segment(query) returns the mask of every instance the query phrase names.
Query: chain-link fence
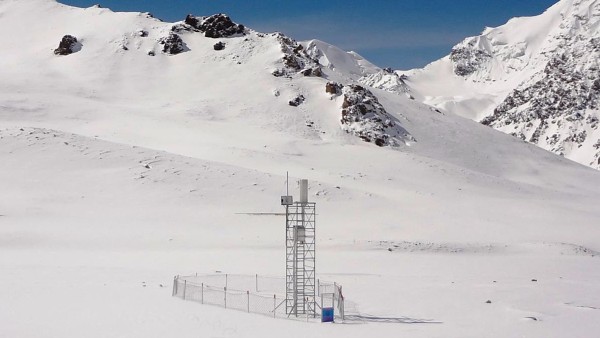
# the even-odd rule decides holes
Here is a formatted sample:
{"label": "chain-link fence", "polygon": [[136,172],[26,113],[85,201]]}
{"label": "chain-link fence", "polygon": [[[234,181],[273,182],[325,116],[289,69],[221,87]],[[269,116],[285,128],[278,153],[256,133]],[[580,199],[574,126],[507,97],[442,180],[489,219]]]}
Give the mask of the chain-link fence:
{"label": "chain-link fence", "polygon": [[[175,276],[173,286],[173,296],[203,304],[208,304],[241,311],[266,315],[276,318],[293,318],[286,314],[285,301],[285,278],[255,275],[221,274],[208,275]],[[335,318],[344,320],[344,299],[341,286],[339,284],[317,280],[317,309],[324,307],[335,307]]]}

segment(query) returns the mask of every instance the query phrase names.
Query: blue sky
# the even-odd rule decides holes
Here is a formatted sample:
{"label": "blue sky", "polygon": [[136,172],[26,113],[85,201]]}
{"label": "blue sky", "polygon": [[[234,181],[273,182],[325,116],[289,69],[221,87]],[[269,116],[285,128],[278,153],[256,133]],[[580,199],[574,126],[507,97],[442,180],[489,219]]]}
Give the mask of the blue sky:
{"label": "blue sky", "polygon": [[226,0],[203,0],[199,1],[179,0],[59,0],[59,2],[80,7],[88,7],[97,3],[116,11],[131,11],[148,12],[165,21],[180,21],[189,13],[200,16],[226,12],[235,21],[262,32],[280,31],[298,40],[303,40],[315,38],[331,43],[343,49],[355,51],[381,67],[391,67],[397,69],[406,69],[423,66],[449,53],[452,46],[466,37],[479,34],[486,26],[494,27],[502,24],[512,17],[538,15],[558,0],[375,0],[367,1],[349,0],[301,1],[269,0],[242,1]]}

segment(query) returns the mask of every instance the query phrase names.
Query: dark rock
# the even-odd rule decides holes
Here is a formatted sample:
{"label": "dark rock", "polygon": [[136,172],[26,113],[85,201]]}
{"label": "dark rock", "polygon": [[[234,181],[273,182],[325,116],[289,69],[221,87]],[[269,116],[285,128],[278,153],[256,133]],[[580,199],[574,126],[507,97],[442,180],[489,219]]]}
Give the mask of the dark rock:
{"label": "dark rock", "polygon": [[327,82],[325,86],[325,91],[330,94],[335,95],[336,95],[340,94],[343,87],[344,86],[335,82]]}
{"label": "dark rock", "polygon": [[225,48],[225,43],[221,42],[218,42],[213,46],[214,50],[218,51],[226,49]]}
{"label": "dark rock", "polygon": [[311,76],[312,74],[312,69],[310,68],[306,69],[305,69],[301,71],[301,74],[305,76]]}
{"label": "dark rock", "polygon": [[450,59],[454,65],[454,71],[456,75],[463,76],[467,76],[473,73],[479,69],[483,64],[491,58],[489,54],[484,51],[474,48],[476,47],[457,47],[453,48],[450,55]]}
{"label": "dark rock", "polygon": [[[381,147],[386,146],[399,146],[405,139],[414,141],[414,138],[407,133],[406,129],[402,128],[396,118],[390,115],[371,92],[363,87],[358,85],[349,85],[341,88],[344,98],[342,105],[341,119],[342,129],[357,136],[366,142],[371,142]],[[333,83],[327,83],[326,90],[338,90],[337,84]]]}
{"label": "dark rock", "polygon": [[287,74],[284,70],[280,69],[277,69],[272,72],[272,75],[276,77],[280,77],[287,76]]}
{"label": "dark rock", "polygon": [[289,101],[289,105],[292,106],[296,107],[303,103],[305,101],[305,97],[302,95],[298,95],[298,96],[293,99],[294,100]]}
{"label": "dark rock", "polygon": [[201,32],[203,32],[206,37],[213,38],[222,38],[237,35],[245,35],[245,26],[243,25],[234,23],[226,14],[216,14],[211,16],[200,19],[191,15],[188,15],[185,20],[186,24]]}
{"label": "dark rock", "polygon": [[194,16],[190,14],[188,14],[184,20],[185,24],[189,25],[194,28],[199,27],[200,23],[200,20]]}
{"label": "dark rock", "polygon": [[486,304],[490,304],[493,302],[491,300],[487,300],[486,303]]}
{"label": "dark rock", "polygon": [[185,44],[179,35],[171,32],[167,37],[164,37],[159,40],[159,43],[163,45],[163,52],[167,54],[174,55],[184,52],[186,48]]}
{"label": "dark rock", "polygon": [[284,54],[282,61],[285,67],[283,70],[288,76],[299,72],[307,76],[321,76],[323,75],[318,63],[312,58],[308,54],[305,48],[294,40],[280,33],[275,33],[274,36],[276,36],[281,46],[281,50]]}
{"label": "dark rock", "polygon": [[283,58],[284,65],[289,68],[291,68],[295,70],[300,70],[301,68],[301,64],[297,58],[291,55],[285,55]]}
{"label": "dark rock", "polygon": [[171,27],[171,31],[175,33],[195,32],[199,31],[198,30],[189,25],[180,23],[176,24]]}
{"label": "dark rock", "polygon": [[155,56],[155,52],[153,50],[149,50],[147,54],[150,56]]}
{"label": "dark rock", "polygon": [[76,37],[69,35],[65,35],[60,42],[58,48],[54,50],[54,54],[57,55],[69,55],[73,53],[78,51],[80,49],[80,45]]}
{"label": "dark rock", "polygon": [[301,71],[301,74],[305,76],[311,76],[320,77],[323,75],[322,71],[320,67],[316,67],[312,68],[308,68]]}

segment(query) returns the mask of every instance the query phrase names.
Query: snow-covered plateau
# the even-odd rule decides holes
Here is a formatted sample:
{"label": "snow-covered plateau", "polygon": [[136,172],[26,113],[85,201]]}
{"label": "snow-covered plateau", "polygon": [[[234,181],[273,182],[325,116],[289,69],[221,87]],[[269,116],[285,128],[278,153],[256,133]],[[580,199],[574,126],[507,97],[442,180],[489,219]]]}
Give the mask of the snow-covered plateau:
{"label": "snow-covered plateau", "polygon": [[[2,0],[0,8],[0,337],[425,337],[595,337],[600,328],[600,172],[457,114],[439,94],[422,95],[456,81],[468,86],[477,72],[457,78],[449,58],[406,76],[374,65],[358,55],[317,40],[298,42],[280,33],[259,33],[223,15],[182,17],[181,22],[167,24],[145,13],[116,13],[102,7],[74,8],[49,0]],[[341,283],[354,312],[365,316],[395,318],[394,323],[359,321],[323,324],[272,318],[188,302],[170,296],[173,275],[220,272],[274,275],[285,274],[284,220],[279,199],[285,192],[286,171],[290,171],[291,191],[297,194],[296,179],[310,179],[310,200],[317,203],[317,272],[320,278]],[[500,90],[479,98],[464,98],[474,110],[504,101]],[[433,78],[432,66],[449,73],[446,84],[425,81]],[[579,1],[562,1],[548,13],[562,12],[567,4],[582,7]]]}

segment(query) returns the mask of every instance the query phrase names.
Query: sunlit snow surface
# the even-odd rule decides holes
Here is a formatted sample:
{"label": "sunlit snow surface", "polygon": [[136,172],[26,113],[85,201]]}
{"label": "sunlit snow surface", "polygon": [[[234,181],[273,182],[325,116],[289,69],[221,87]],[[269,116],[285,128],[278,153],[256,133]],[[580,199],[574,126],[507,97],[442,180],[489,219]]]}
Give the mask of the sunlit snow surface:
{"label": "sunlit snow surface", "polygon": [[[4,48],[0,58],[0,245],[0,337],[306,337],[369,337],[373,336],[448,337],[594,337],[600,328],[600,227],[600,176],[597,172],[460,117],[440,113],[403,95],[372,89],[382,104],[417,141],[398,149],[380,148],[343,132],[339,123],[342,100],[324,93],[326,81],[356,82],[371,65],[355,54],[342,54],[327,60],[337,67],[324,67],[327,79],[311,77],[277,78],[270,73],[281,65],[282,54],[275,36],[249,31],[249,35],[224,39],[226,50],[213,51],[214,40],[196,33],[180,34],[190,51],[175,56],[146,54],[172,26],[136,13],[114,13],[101,8],[75,9],[44,0],[0,2],[0,42]],[[284,274],[284,220],[279,216],[252,216],[247,213],[280,213],[279,196],[285,193],[285,171],[290,170],[292,182],[299,177],[310,179],[310,199],[317,202],[317,269],[322,278],[341,283],[354,312],[373,318],[393,318],[393,323],[356,321],[330,325],[275,319],[186,302],[171,297],[171,280],[177,274],[225,272],[276,275]],[[64,34],[76,35],[83,48],[73,55],[57,57],[52,52]],[[300,107],[289,107],[288,101],[300,93],[307,99]],[[147,38],[136,35],[140,28],[149,32]],[[353,68],[357,74],[340,71]]]}

